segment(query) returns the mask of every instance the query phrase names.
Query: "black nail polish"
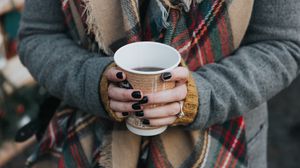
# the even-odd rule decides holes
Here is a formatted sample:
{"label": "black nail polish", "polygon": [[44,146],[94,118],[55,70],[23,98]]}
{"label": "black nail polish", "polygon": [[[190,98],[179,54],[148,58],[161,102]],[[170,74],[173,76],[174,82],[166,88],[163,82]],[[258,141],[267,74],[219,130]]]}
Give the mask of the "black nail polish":
{"label": "black nail polish", "polygon": [[122,112],[122,116],[124,116],[124,117],[129,115],[129,113],[127,112]]}
{"label": "black nail polish", "polygon": [[144,116],[144,112],[142,111],[137,111],[139,112],[135,112],[135,115],[138,117],[143,117]]}
{"label": "black nail polish", "polygon": [[123,73],[122,72],[118,72],[116,75],[117,78],[119,79],[123,79]]}
{"label": "black nail polish", "polygon": [[161,75],[162,80],[166,81],[170,79],[172,76],[173,75],[169,72],[166,72]]}
{"label": "black nail polish", "polygon": [[150,121],[148,119],[144,119],[143,122],[143,124],[148,125],[150,125]]}
{"label": "black nail polish", "polygon": [[148,102],[148,98],[149,97],[145,96],[139,101],[138,102],[138,103],[143,104],[149,103]]}
{"label": "black nail polish", "polygon": [[139,103],[136,103],[132,105],[132,109],[137,110],[141,109],[141,107]]}
{"label": "black nail polish", "polygon": [[141,92],[139,91],[136,91],[132,92],[131,96],[136,99],[140,99],[141,97]]}

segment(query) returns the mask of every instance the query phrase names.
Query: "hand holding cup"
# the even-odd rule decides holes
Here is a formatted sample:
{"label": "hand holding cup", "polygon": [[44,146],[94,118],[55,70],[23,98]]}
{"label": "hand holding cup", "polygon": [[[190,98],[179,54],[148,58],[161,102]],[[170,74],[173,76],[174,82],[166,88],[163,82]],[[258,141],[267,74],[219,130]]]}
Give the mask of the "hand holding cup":
{"label": "hand holding cup", "polygon": [[[147,123],[152,126],[166,126],[172,124],[176,120],[176,116],[180,111],[180,106],[178,102],[184,100],[187,93],[187,89],[186,82],[189,76],[189,72],[187,68],[183,67],[177,67],[169,72],[166,72],[161,75],[161,80],[170,81],[174,81],[176,85],[174,88],[144,95],[141,90],[135,89],[130,89],[120,88],[118,85],[119,82],[126,80],[126,74],[122,71],[114,67],[108,70],[105,75],[110,82],[108,89],[108,95],[110,99],[110,108],[115,111],[118,117],[126,117],[130,114],[133,114],[143,119],[143,124]],[[165,104],[160,106],[152,108],[143,108],[148,104]]]}
{"label": "hand holding cup", "polygon": [[114,59],[117,67],[109,69],[106,73],[107,79],[111,82],[108,89],[108,93],[110,100],[110,106],[112,110],[116,112],[117,116],[122,117],[127,117],[126,122],[127,128],[133,133],[144,136],[151,136],[159,134],[166,130],[167,126],[173,123],[176,119],[178,113],[181,112],[182,105],[181,101],[186,97],[187,91],[186,82],[189,76],[189,72],[187,68],[182,67],[178,67],[181,57],[177,50],[167,45],[155,42],[136,42],[124,46],[117,50],[114,56]]}

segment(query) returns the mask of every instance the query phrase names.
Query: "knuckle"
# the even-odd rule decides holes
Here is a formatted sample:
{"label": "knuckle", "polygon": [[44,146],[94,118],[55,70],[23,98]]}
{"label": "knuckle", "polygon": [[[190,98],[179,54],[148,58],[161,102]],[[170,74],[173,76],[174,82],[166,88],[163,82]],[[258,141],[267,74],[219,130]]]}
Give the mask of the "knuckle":
{"label": "knuckle", "polygon": [[160,126],[164,124],[162,120],[150,120],[151,125],[154,126]]}
{"label": "knuckle", "polygon": [[121,93],[121,95],[123,99],[127,99],[129,96],[128,95],[128,91],[126,90],[122,90]]}
{"label": "knuckle", "polygon": [[172,109],[172,115],[176,115],[180,110],[180,106],[178,102],[174,102],[176,103],[173,103],[173,109],[172,107],[173,111]]}
{"label": "knuckle", "polygon": [[176,114],[176,108],[172,108],[171,110],[168,110],[167,114],[169,115],[167,116],[172,116]]}
{"label": "knuckle", "polygon": [[[148,112],[151,110],[145,109],[142,111],[144,112],[144,116],[142,117],[146,118],[151,117],[151,113]],[[150,114],[150,115],[149,116],[149,114]]]}
{"label": "knuckle", "polygon": [[175,95],[174,96],[175,100],[181,100],[183,96],[182,91],[178,90],[180,91],[174,92]]}
{"label": "knuckle", "polygon": [[176,99],[177,97],[177,100],[181,100],[185,98],[187,94],[187,90],[186,85],[182,85],[179,89],[177,93],[176,91],[177,95]]}
{"label": "knuckle", "polygon": [[184,90],[180,95],[179,99],[180,97],[179,101],[180,100],[184,99],[186,95],[185,92]]}
{"label": "knuckle", "polygon": [[107,79],[110,75],[111,71],[111,69],[108,69],[106,72],[105,70],[105,74],[104,74]]}
{"label": "knuckle", "polygon": [[157,112],[156,114],[157,111],[156,110],[152,108],[153,109],[143,109],[145,119],[146,118],[157,118],[158,116]]}
{"label": "knuckle", "polygon": [[113,69],[109,69],[106,73],[106,77],[110,80],[114,74]]}
{"label": "knuckle", "polygon": [[120,111],[122,108],[122,111],[127,111],[132,108],[128,106],[131,106],[127,104],[129,103],[121,103],[120,107]]}
{"label": "knuckle", "polygon": [[114,106],[114,101],[110,100],[109,103],[109,107],[112,109],[114,109],[115,105]]}
{"label": "knuckle", "polygon": [[107,70],[104,74],[104,76],[107,80],[108,79],[109,73]]}
{"label": "knuckle", "polygon": [[109,97],[113,97],[114,93],[113,95],[113,88],[112,84],[109,84],[108,89],[108,95]]}
{"label": "knuckle", "polygon": [[166,110],[165,112],[167,116],[169,116],[173,115],[174,111],[171,107],[170,109]]}
{"label": "knuckle", "polygon": [[178,67],[176,74],[178,74],[177,78],[178,78],[179,81],[186,81],[187,80],[189,76],[189,72],[187,68],[183,67]]}
{"label": "knuckle", "polygon": [[151,104],[149,103],[154,103],[156,99],[156,97],[157,97],[155,93],[147,95],[148,99],[148,103]]}
{"label": "knuckle", "polygon": [[111,69],[109,73],[109,75],[108,79],[115,82],[121,81],[116,77],[116,74],[120,71],[118,71],[115,69]]}
{"label": "knuckle", "polygon": [[171,106],[172,107],[167,110],[165,110],[165,112],[166,116],[170,116],[174,115],[174,108]]}

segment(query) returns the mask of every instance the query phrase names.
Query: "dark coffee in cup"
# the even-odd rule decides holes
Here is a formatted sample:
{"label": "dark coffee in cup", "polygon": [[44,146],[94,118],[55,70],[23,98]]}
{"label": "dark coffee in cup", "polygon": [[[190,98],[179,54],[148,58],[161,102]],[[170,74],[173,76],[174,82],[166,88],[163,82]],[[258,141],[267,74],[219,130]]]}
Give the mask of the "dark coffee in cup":
{"label": "dark coffee in cup", "polygon": [[134,70],[139,71],[149,72],[160,71],[164,69],[165,68],[155,67],[137,67],[139,68],[134,68]]}

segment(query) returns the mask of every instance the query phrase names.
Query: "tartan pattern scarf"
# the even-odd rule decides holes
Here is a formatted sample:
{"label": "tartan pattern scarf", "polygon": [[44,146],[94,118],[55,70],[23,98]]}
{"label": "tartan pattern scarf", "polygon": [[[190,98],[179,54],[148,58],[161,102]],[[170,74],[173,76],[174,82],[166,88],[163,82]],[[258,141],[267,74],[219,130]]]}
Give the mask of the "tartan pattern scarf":
{"label": "tartan pattern scarf", "polygon": [[[171,45],[179,51],[190,70],[194,71],[206,64],[217,62],[226,57],[237,48],[245,30],[236,28],[231,16],[230,6],[237,0],[204,0],[200,3],[194,3],[186,0],[184,4],[177,1],[155,0],[150,0],[144,17],[140,17],[135,0],[126,0],[120,1],[124,28],[121,33],[108,42],[103,42],[102,34],[97,37],[94,26],[89,26],[89,20],[85,0],[74,0],[78,13],[82,20],[86,33],[89,39],[90,45],[94,45],[96,41],[103,52],[109,54],[125,44],[137,41],[156,41]],[[120,134],[129,134],[123,126],[111,122],[71,108],[64,108],[57,112],[51,121],[47,130],[36,151],[29,160],[29,164],[33,162],[39,157],[50,153],[58,158],[59,167],[136,167],[138,161],[133,161],[130,165],[115,160],[116,156],[110,151],[115,150],[125,155],[129,148],[132,154],[130,159],[136,159],[143,147],[135,144],[130,146],[130,142],[137,141],[142,144],[141,138],[134,136],[120,136]],[[151,168],[176,167],[243,167],[247,165],[245,129],[244,117],[238,117],[221,124],[217,124],[205,130],[191,131],[179,131],[175,128],[169,128],[164,134],[149,138],[149,156],[147,160],[147,167]],[[74,17],[70,9],[69,0],[62,0],[62,7],[72,38],[76,41],[80,41]],[[176,143],[172,140],[190,137],[193,141],[186,143],[193,148],[186,154],[177,149],[176,154]],[[120,145],[117,150],[114,142],[121,138],[126,147]],[[157,9],[165,8],[164,13],[157,18]],[[180,162],[174,162],[174,158],[179,159],[184,159]],[[236,2],[242,7],[244,2]],[[91,144],[88,148],[86,144]],[[189,4],[188,8],[184,5]]]}

